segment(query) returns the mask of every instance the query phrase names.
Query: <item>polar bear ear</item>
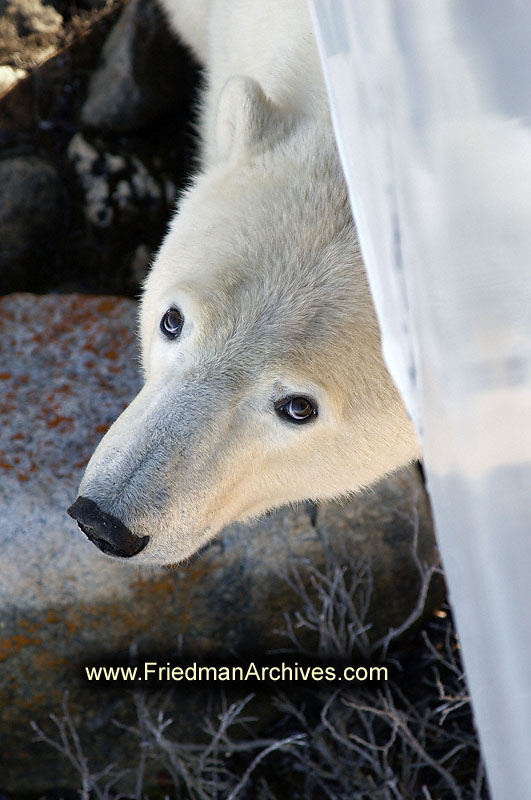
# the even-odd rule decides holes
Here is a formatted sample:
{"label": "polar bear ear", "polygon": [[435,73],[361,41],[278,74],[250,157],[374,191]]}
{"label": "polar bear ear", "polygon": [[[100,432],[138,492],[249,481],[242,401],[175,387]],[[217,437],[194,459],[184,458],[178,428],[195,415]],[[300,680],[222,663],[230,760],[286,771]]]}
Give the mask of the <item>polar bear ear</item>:
{"label": "polar bear ear", "polygon": [[232,76],[226,83],[221,92],[217,109],[216,128],[217,157],[221,160],[235,161],[244,154],[253,151],[261,150],[273,145],[283,137],[291,126],[290,115],[284,113],[267,97],[257,81],[247,76]]}

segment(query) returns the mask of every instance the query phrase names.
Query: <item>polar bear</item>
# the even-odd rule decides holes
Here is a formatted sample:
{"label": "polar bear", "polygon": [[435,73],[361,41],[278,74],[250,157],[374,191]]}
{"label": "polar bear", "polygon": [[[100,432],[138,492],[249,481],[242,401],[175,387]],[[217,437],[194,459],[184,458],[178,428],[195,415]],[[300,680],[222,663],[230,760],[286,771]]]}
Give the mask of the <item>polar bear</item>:
{"label": "polar bear", "polygon": [[192,185],[182,194],[178,210],[146,280],[140,305],[140,336],[145,383],[142,390],[107,432],[88,463],[76,500],[69,510],[84,532],[105,554],[146,563],[178,562],[192,555],[229,523],[252,519],[275,507],[307,499],[320,500],[351,494],[418,456],[415,432],[382,359],[379,330],[362,262],[330,120],[328,102],[309,16],[303,0],[164,0],[171,25],[207,69],[200,115],[201,165]]}

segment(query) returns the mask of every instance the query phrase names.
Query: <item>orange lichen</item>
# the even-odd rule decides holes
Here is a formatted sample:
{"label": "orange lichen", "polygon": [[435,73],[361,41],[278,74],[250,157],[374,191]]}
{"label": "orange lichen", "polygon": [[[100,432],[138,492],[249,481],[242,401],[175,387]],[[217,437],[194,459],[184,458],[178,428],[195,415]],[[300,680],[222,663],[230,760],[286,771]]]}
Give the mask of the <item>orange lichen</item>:
{"label": "orange lichen", "polygon": [[42,628],[42,623],[36,623],[23,619],[19,620],[19,626],[27,629],[27,632],[33,632],[37,630]]}
{"label": "orange lichen", "polygon": [[75,633],[78,629],[78,626],[74,621],[70,620],[66,620],[65,623],[66,627],[71,634]]}
{"label": "orange lichen", "polygon": [[52,418],[45,421],[48,428],[54,428],[58,427],[62,423],[68,423],[72,427],[71,423],[74,421],[73,417],[64,416],[57,414]]}
{"label": "orange lichen", "polygon": [[25,647],[40,645],[41,643],[41,639],[37,637],[31,637],[24,634],[18,634],[0,640],[0,662],[5,660],[12,656],[21,649]]}
{"label": "orange lichen", "polygon": [[69,664],[69,660],[65,657],[55,655],[47,651],[35,654],[34,662],[37,666],[46,669],[44,670],[52,669],[59,666],[63,666]]}
{"label": "orange lichen", "polygon": [[98,354],[98,350],[95,345],[91,342],[87,342],[83,345],[82,350],[94,353],[94,354]]}
{"label": "orange lichen", "polygon": [[135,592],[145,597],[151,595],[164,593],[173,594],[175,591],[175,580],[173,576],[169,575],[162,575],[155,581],[138,577],[131,586],[135,591]]}
{"label": "orange lichen", "polygon": [[102,314],[106,314],[107,313],[115,310],[117,302],[117,298],[109,297],[99,301],[96,307],[96,311]]}

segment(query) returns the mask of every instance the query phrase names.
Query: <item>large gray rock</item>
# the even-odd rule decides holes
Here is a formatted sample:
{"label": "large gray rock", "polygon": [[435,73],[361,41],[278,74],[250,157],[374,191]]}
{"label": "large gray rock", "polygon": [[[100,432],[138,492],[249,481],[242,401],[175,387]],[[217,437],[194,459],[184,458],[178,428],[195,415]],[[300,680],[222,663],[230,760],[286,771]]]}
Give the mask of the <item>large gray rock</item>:
{"label": "large gray rock", "polygon": [[144,164],[135,155],[125,157],[104,151],[88,141],[79,131],[72,137],[67,150],[68,157],[73,166],[84,195],[84,211],[87,221],[96,228],[108,228],[114,223],[137,214],[140,206],[145,217],[151,211],[158,210],[166,198],[163,198],[163,187],[148,171]]}
{"label": "large gray rock", "polygon": [[130,0],[111,33],[103,49],[101,64],[91,79],[89,93],[82,110],[82,119],[85,124],[93,127],[122,132],[134,131],[146,125],[165,111],[189,97],[191,87],[195,81],[193,67],[190,59],[171,33],[168,24],[160,6],[153,0]]}
{"label": "large gray rock", "polygon": [[20,156],[0,160],[0,292],[5,291],[15,273],[19,275],[21,270],[29,269],[29,264],[37,258],[43,258],[54,240],[62,232],[63,188],[56,171],[52,165],[35,156]]}
{"label": "large gray rock", "polygon": [[[64,689],[69,689],[73,719],[89,731],[88,755],[100,763],[123,759],[127,739],[112,735],[111,717],[127,718],[132,704],[123,686],[106,688],[87,682],[82,667],[107,661],[126,664],[132,644],[141,657],[164,662],[181,651],[190,658],[226,659],[239,652],[249,659],[291,643],[275,630],[284,627],[284,612],[294,615],[303,606],[296,590],[298,574],[320,608],[305,576],[309,564],[325,573],[329,547],[328,569],[346,566],[358,554],[373,562],[375,584],[368,619],[376,638],[401,622],[414,607],[419,583],[417,569],[410,557],[414,529],[419,531],[421,560],[433,564],[437,558],[427,501],[417,471],[408,469],[342,507],[331,504],[315,510],[310,504],[272,514],[252,526],[232,525],[196,560],[186,567],[145,571],[106,559],[80,532],[65,511],[74,498],[85,465],[99,438],[139,388],[135,340],[136,309],[133,302],[119,298],[20,294],[0,298],[0,495],[2,546],[0,553],[0,704],[3,710],[0,724],[2,789],[41,790],[49,786],[68,785],[71,773],[51,748],[31,743],[30,718],[45,726],[49,711],[59,712]],[[184,736],[192,737],[202,718],[200,694],[184,686],[176,725]],[[311,632],[302,642],[315,651],[318,642]],[[290,566],[291,585],[281,575]]]}

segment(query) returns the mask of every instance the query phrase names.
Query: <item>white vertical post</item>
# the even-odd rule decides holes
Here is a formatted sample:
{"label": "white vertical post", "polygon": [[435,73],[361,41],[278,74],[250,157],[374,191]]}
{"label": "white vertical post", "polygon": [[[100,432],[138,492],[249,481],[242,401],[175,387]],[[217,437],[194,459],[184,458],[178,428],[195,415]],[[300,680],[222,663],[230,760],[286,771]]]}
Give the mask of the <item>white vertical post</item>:
{"label": "white vertical post", "polygon": [[385,359],[419,431],[440,547],[493,800],[528,800],[531,796],[531,616],[527,607],[531,585],[531,3],[513,0],[308,0],[329,92],[334,125],[369,278],[382,330]]}

